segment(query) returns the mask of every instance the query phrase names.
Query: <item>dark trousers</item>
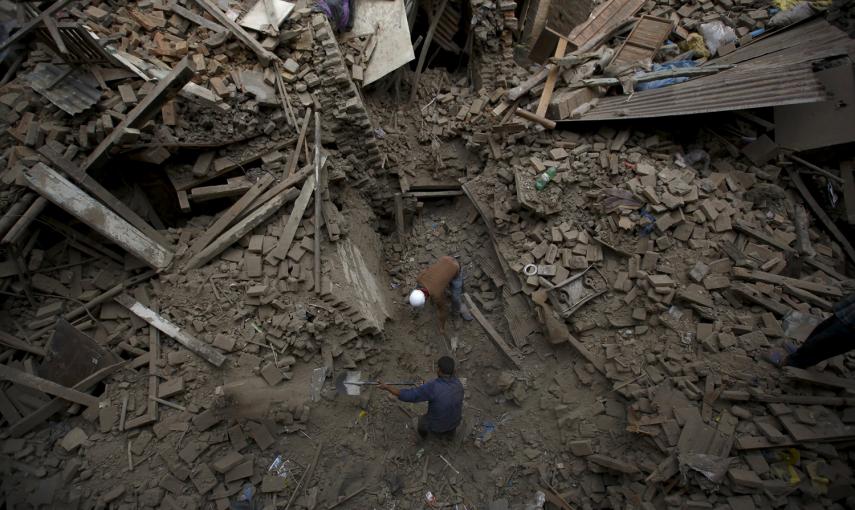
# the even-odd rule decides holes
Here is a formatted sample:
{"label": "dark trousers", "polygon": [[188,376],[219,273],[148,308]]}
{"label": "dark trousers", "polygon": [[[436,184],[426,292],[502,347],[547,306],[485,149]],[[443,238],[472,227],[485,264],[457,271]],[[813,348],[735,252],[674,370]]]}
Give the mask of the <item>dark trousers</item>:
{"label": "dark trousers", "polygon": [[443,432],[437,432],[430,430],[428,424],[427,415],[419,416],[417,427],[417,431],[421,438],[423,439],[427,438],[428,434],[431,433],[441,438],[449,440],[453,438],[456,428]]}
{"label": "dark trousers", "polygon": [[816,327],[802,345],[792,354],[787,359],[786,365],[801,368],[808,368],[830,358],[847,352],[855,348],[855,331],[840,320],[836,315],[832,315]]}

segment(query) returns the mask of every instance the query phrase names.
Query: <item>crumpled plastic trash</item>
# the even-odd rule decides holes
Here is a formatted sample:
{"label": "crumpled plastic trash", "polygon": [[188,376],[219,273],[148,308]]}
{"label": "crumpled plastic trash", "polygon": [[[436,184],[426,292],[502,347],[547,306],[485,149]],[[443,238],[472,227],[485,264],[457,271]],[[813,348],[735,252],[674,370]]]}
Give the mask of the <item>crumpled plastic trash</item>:
{"label": "crumpled plastic trash", "polygon": [[[672,77],[653,81],[637,83],[634,88],[637,91],[647,90],[660,88],[671,85],[688,81],[690,77]],[[652,64],[651,72],[683,68],[692,68],[698,65],[692,60],[682,60],[659,64]],[[637,77],[643,76],[647,72],[639,72],[634,75]]]}
{"label": "crumpled plastic trash", "polygon": [[715,55],[720,47],[737,41],[737,37],[734,29],[725,25],[720,21],[713,21],[713,22],[701,24],[699,30],[711,55]]}
{"label": "crumpled plastic trash", "polygon": [[313,11],[324,13],[330,21],[334,28],[340,31],[346,31],[352,28],[351,4],[351,0],[316,0]]}
{"label": "crumpled plastic trash", "polygon": [[714,483],[720,483],[724,478],[731,465],[737,459],[734,457],[723,457],[714,455],[694,453],[682,454],[678,456],[680,470],[684,477],[688,474],[689,469],[699,472],[706,478]]}
{"label": "crumpled plastic trash", "polygon": [[781,10],[777,13],[773,15],[767,23],[767,27],[774,28],[785,27],[791,25],[808,18],[813,15],[815,11],[811,2],[802,1]]}

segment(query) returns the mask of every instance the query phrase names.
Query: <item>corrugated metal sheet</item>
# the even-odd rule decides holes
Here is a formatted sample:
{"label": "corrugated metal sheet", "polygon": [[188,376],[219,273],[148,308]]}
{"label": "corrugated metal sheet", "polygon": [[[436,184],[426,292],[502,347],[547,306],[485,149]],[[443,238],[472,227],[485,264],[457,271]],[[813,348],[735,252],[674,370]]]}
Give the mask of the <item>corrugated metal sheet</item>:
{"label": "corrugated metal sheet", "polygon": [[55,105],[70,115],[75,115],[93,106],[102,97],[96,79],[89,73],[81,69],[74,69],[69,75],[67,66],[60,67],[49,63],[39,63],[32,72],[25,76],[24,80],[37,92],[42,95]]}
{"label": "corrugated metal sheet", "polygon": [[814,74],[811,62],[827,57],[855,52],[855,41],[823,19],[816,19],[758,40],[724,57],[711,60],[708,64],[736,64],[734,68],[664,88],[638,92],[630,96],[614,96],[601,99],[598,105],[582,118],[565,120],[558,123],[663,117],[716,112],[825,101],[829,98],[824,88]]}

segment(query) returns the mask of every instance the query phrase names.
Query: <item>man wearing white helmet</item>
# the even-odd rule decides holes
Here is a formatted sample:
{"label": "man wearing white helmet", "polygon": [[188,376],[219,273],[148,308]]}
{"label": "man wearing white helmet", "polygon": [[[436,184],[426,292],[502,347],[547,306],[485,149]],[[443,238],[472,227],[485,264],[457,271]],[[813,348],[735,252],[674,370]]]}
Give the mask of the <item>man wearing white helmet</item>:
{"label": "man wearing white helmet", "polygon": [[448,307],[446,291],[450,290],[453,310],[460,313],[465,320],[473,320],[467,309],[461,301],[463,286],[463,273],[459,263],[453,257],[443,256],[435,263],[422,271],[417,278],[417,287],[409,294],[409,304],[415,308],[422,308],[428,300],[432,301],[436,307],[440,333],[445,335],[445,325],[448,314]]}

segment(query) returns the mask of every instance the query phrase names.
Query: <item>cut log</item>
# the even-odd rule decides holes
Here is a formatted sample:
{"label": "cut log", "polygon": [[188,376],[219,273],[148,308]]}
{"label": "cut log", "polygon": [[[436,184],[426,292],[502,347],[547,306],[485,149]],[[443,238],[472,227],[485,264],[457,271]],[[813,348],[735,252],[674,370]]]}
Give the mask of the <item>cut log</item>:
{"label": "cut log", "polygon": [[215,366],[220,367],[225,360],[225,356],[207,343],[199,340],[164,318],[149,308],[145,306],[126,294],[121,294],[114,299],[120,304],[152,326],[174,339],[189,350],[198,355]]}
{"label": "cut log", "polygon": [[173,256],[171,252],[154,241],[102,204],[91,197],[51,168],[41,163],[37,164],[22,172],[30,187],[49,200],[99,233],[117,244],[142,261],[156,269],[162,270],[169,266]]}

